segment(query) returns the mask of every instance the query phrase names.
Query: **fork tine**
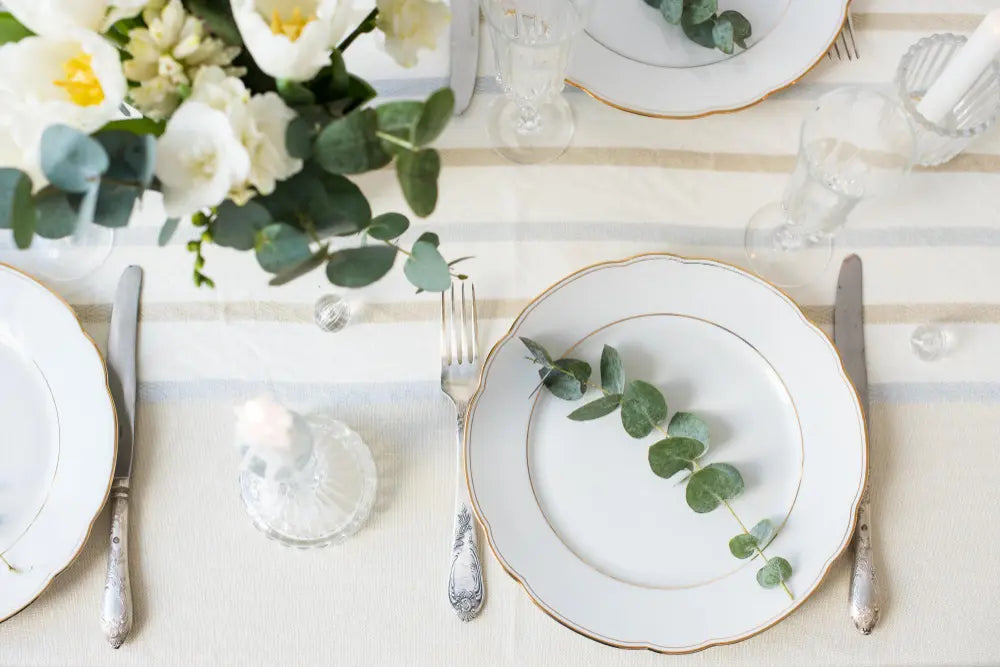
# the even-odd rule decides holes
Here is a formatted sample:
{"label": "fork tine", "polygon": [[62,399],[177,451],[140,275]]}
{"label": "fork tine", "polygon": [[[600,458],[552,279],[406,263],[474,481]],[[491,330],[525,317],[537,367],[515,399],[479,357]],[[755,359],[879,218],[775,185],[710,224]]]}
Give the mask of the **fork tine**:
{"label": "fork tine", "polygon": [[447,341],[447,324],[445,300],[445,295],[443,291],[441,294],[441,321],[440,340],[441,358],[442,366],[451,364],[451,358],[449,352]]}
{"label": "fork tine", "polygon": [[463,280],[461,287],[461,301],[460,305],[461,311],[461,320],[460,343],[459,354],[460,362],[465,361],[471,362],[471,353],[468,352],[468,326],[466,312],[466,303],[465,284]]}
{"label": "fork tine", "polygon": [[840,51],[838,43],[842,33],[840,33],[837,38],[834,42],[833,48],[835,53],[838,60],[842,60],[843,58]]}
{"label": "fork tine", "polygon": [[850,37],[851,45],[853,46],[854,54],[854,59],[860,59],[860,55],[857,47],[852,17],[850,12],[848,11],[846,28],[848,33]]}
{"label": "fork tine", "polygon": [[474,283],[471,283],[472,305],[472,339],[471,343],[472,351],[472,358],[473,362],[478,361],[478,340],[479,336],[478,327],[478,317],[476,297],[475,287]]}
{"label": "fork tine", "polygon": [[454,284],[452,285],[450,293],[451,326],[450,328],[451,356],[453,363],[462,364],[462,359],[461,350],[458,342],[457,321]]}

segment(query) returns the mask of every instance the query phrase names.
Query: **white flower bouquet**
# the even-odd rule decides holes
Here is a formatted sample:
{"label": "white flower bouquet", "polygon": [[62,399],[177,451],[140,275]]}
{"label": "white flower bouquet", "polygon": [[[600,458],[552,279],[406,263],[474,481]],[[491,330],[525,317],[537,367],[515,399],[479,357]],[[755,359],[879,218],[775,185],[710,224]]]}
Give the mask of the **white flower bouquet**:
{"label": "white flower bouquet", "polygon": [[[200,232],[187,246],[195,255],[194,281],[199,285],[214,285],[204,272],[203,245],[211,243],[255,253],[258,262],[277,285],[324,265],[330,282],[347,288],[368,285],[389,273],[399,253],[406,255],[404,274],[420,290],[443,291],[455,274],[438,250],[438,236],[426,232],[406,251],[397,242],[410,225],[407,217],[395,211],[374,215],[364,194],[347,177],[394,163],[401,189],[414,214],[425,217],[435,209],[440,158],[429,145],[443,131],[455,103],[450,89],[438,90],[425,101],[395,101],[369,107],[376,93],[366,81],[347,72],[342,54],[361,33],[381,31],[386,51],[403,66],[414,65],[419,48],[432,48],[450,13],[441,0],[381,0],[350,33],[351,0],[4,0],[8,12],[0,12],[0,228],[11,229],[18,248],[29,248],[34,236],[62,239],[82,223],[118,227],[128,224],[134,206],[147,190],[160,191],[168,218],[160,235],[161,245],[169,240],[181,219],[189,217]],[[331,244],[332,237],[361,236],[355,247]],[[123,103],[139,111],[143,117],[123,118]]]}

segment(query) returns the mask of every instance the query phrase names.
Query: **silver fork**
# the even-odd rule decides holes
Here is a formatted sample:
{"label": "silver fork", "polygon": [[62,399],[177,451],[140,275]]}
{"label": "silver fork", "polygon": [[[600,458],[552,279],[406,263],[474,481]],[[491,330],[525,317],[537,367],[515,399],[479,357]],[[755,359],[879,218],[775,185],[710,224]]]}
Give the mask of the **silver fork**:
{"label": "silver fork", "polygon": [[848,11],[846,20],[837,38],[834,42],[833,46],[827,53],[828,59],[832,60],[835,55],[838,60],[844,60],[845,58],[850,61],[857,60],[860,58],[856,43],[851,13]]}
{"label": "silver fork", "polygon": [[[450,604],[461,620],[469,621],[479,614],[484,598],[484,583],[478,547],[477,527],[472,515],[469,491],[465,482],[463,446],[466,419],[470,400],[478,383],[481,362],[478,350],[478,320],[474,285],[470,285],[471,291],[471,313],[467,306],[465,282],[461,284],[460,300],[456,301],[455,287],[452,285],[447,305],[445,294],[441,294],[441,389],[454,403],[457,415],[456,438],[458,449],[458,477],[455,496],[454,537],[451,549],[447,594]],[[456,314],[456,306],[461,310]]]}

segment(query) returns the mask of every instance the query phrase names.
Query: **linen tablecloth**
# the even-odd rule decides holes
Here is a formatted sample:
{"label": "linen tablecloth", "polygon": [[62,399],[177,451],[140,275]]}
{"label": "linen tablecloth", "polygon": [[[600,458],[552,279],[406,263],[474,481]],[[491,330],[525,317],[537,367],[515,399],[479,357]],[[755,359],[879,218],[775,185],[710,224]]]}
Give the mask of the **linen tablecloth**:
{"label": "linen tablecloth", "polygon": [[[98,612],[106,557],[107,517],[101,517],[81,557],[30,607],[0,626],[0,665],[441,665],[865,664],[1000,664],[1000,525],[998,477],[1000,405],[1000,133],[994,133],[942,168],[916,171],[892,201],[859,205],[840,237],[834,263],[819,283],[791,293],[817,323],[829,329],[837,265],[846,252],[864,257],[869,376],[874,527],[885,595],[883,620],[871,637],[860,637],[847,617],[848,562],[841,558],[818,592],[787,620],[748,641],[679,658],[615,650],[576,635],[542,613],[483,546],[488,598],[480,618],[460,623],[446,603],[445,583],[455,477],[452,406],[439,392],[437,296],[415,295],[398,270],[374,287],[350,295],[358,301],[356,320],[341,333],[325,334],[311,320],[314,301],[333,289],[320,271],[283,288],[270,288],[251,255],[211,247],[205,270],[219,287],[197,290],[190,279],[192,257],[183,246],[194,230],[183,227],[168,248],[155,246],[162,210],[148,200],[137,224],[119,232],[111,260],[89,279],[60,287],[96,340],[106,341],[113,288],[124,266],[135,263],[145,268],[139,359],[139,399],[131,532],[135,627],[123,649],[111,651],[98,629]],[[650,250],[713,257],[743,265],[742,229],[750,212],[779,196],[794,161],[800,119],[819,95],[842,84],[884,85],[908,45],[930,32],[970,32],[995,0],[856,0],[854,10],[860,62],[824,61],[800,83],[745,111],[690,121],[653,120],[616,111],[573,89],[566,93],[578,121],[573,145],[561,159],[546,166],[515,166],[492,153],[486,133],[486,111],[498,92],[486,35],[476,98],[439,141],[444,164],[437,211],[417,227],[439,231],[446,257],[475,256],[465,267],[477,283],[484,344],[499,338],[526,301],[573,269]],[[254,530],[238,498],[232,431],[234,404],[267,390],[299,409],[325,408],[360,432],[373,451],[381,481],[373,517],[354,538],[336,547],[306,552],[284,549]],[[367,40],[350,52],[352,69],[373,78],[383,96],[421,96],[447,82],[447,44],[411,71],[399,70]],[[912,354],[909,339],[915,325],[942,322],[956,345],[942,360],[928,364]],[[406,209],[391,169],[359,178],[376,212]]]}

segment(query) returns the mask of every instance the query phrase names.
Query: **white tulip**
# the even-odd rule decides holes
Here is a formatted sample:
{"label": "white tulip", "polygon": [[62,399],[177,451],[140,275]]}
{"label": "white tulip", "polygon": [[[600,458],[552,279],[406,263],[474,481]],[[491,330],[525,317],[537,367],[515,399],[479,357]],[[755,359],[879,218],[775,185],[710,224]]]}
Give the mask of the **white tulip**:
{"label": "white tulip", "polygon": [[226,114],[200,102],[188,101],[181,105],[168,122],[165,132],[157,141],[155,174],[162,184],[165,212],[170,217],[184,217],[203,208],[220,204],[226,197],[231,188],[246,180],[249,170],[249,158],[246,150],[233,134],[232,127]]}
{"label": "white tulip", "polygon": [[301,81],[312,79],[322,67],[329,63],[331,51],[346,31],[347,23],[352,14],[349,0],[230,0],[233,15],[246,47],[261,70],[273,77]]}
{"label": "white tulip", "polygon": [[4,5],[20,23],[38,35],[49,36],[64,36],[80,29],[96,32],[103,32],[120,19],[136,16],[146,4],[146,0],[4,0]]}
{"label": "white tulip", "polygon": [[0,46],[0,113],[4,118],[0,124],[9,127],[9,137],[15,148],[7,147],[5,153],[17,152],[19,159],[4,165],[18,167],[30,174],[37,189],[46,183],[40,168],[39,145],[43,131],[51,124],[63,124],[90,133],[118,116],[118,108],[125,95],[127,86],[117,50],[97,35],[90,32],[78,31],[64,37],[55,38],[34,36]]}
{"label": "white tulip", "polygon": [[377,0],[376,4],[379,11],[376,27],[384,33],[386,50],[393,59],[403,67],[411,67],[416,65],[418,50],[422,48],[434,49],[437,43],[438,33],[450,22],[450,13],[448,7],[439,0]]}

